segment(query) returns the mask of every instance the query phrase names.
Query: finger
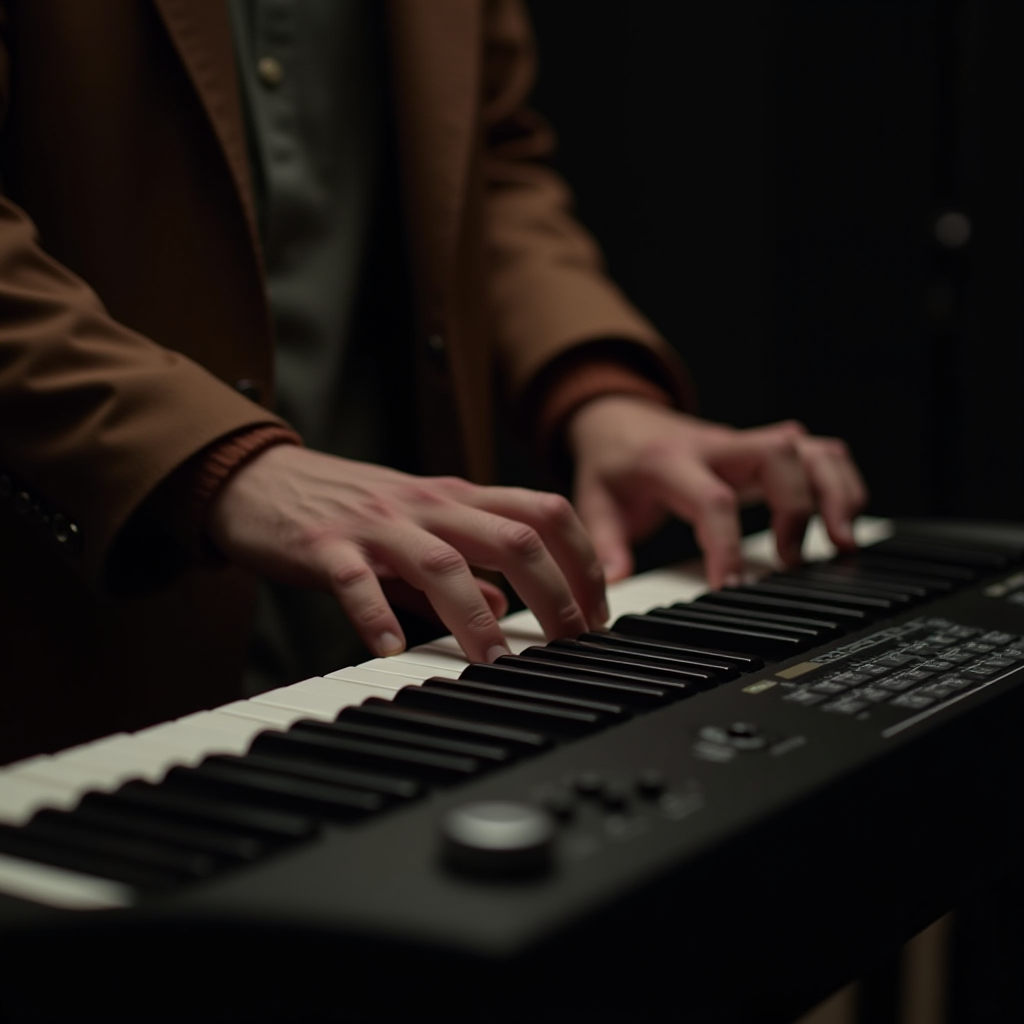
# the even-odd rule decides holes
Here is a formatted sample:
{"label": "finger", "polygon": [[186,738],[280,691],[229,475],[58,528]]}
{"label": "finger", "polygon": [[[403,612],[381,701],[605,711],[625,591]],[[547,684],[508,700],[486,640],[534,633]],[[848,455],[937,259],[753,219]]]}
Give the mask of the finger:
{"label": "finger", "polygon": [[369,541],[373,557],[388,565],[395,574],[423,592],[443,623],[456,638],[469,660],[475,662],[490,662],[502,655],[510,653],[494,612],[481,590],[480,581],[474,577],[464,556],[455,546],[410,522],[406,524],[390,522],[386,533]]}
{"label": "finger", "polygon": [[[442,624],[440,618],[424,593],[402,579],[382,580],[382,589],[391,606],[403,609],[425,619]],[[508,614],[508,601],[501,589],[488,581],[477,577],[476,581],[482,595],[495,617],[500,619]]]}
{"label": "finger", "polygon": [[783,438],[765,446],[760,476],[765,499],[772,513],[772,526],[780,559],[787,565],[797,565],[801,560],[802,544],[807,525],[815,509],[814,493],[795,445],[791,440]]}
{"label": "finger", "polygon": [[594,478],[578,482],[575,501],[579,516],[590,537],[598,559],[602,566],[607,582],[613,582],[628,577],[633,571],[633,560],[629,532],[615,497],[601,484],[600,479]]}
{"label": "finger", "polygon": [[[501,569],[547,631],[548,623],[555,631],[551,637],[572,635],[567,629],[577,628],[569,606],[575,602],[586,623],[576,633],[605,624],[608,614],[605,590],[605,575],[590,537],[571,503],[564,496],[516,488],[478,488],[466,505],[484,515],[492,515],[511,524],[517,523],[532,530],[542,544],[535,550],[531,535],[512,526],[503,526],[506,536],[498,541],[503,548],[510,543],[514,551],[521,551],[527,558],[528,572],[518,560],[490,566]],[[560,617],[573,622],[572,626],[558,626]],[[485,565],[466,552],[474,564]],[[519,588],[526,586],[533,598]]]}
{"label": "finger", "polygon": [[488,604],[496,618],[500,619],[508,614],[509,604],[505,593],[497,586],[489,581],[475,577],[482,596]]}
{"label": "finger", "polygon": [[329,588],[368,649],[383,657],[394,655],[404,650],[406,641],[400,624],[385,596],[379,580],[358,548],[345,542],[322,546],[318,553],[320,564]]}
{"label": "finger", "polygon": [[527,524],[464,505],[450,502],[441,515],[431,515],[429,525],[431,532],[462,554],[473,565],[501,571],[524,602],[534,614],[548,639],[574,637],[587,630],[588,623],[564,575],[546,547],[538,531]]}
{"label": "finger", "polygon": [[840,549],[851,550],[856,547],[852,526],[854,518],[865,507],[867,500],[867,489],[843,442],[837,439],[826,438],[810,441],[800,447],[800,453],[813,487],[818,496],[822,518],[831,539]]}
{"label": "finger", "polygon": [[742,573],[741,534],[738,497],[732,487],[701,462],[673,460],[662,465],[657,473],[649,479],[648,485],[659,490],[659,498],[668,509],[691,524],[705,559],[705,569],[710,587],[715,589],[738,581]]}

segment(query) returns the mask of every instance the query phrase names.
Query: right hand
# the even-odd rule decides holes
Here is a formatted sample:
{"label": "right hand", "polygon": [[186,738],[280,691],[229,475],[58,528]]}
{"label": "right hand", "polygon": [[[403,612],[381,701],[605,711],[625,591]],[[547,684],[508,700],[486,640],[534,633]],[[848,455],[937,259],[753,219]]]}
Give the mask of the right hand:
{"label": "right hand", "polygon": [[279,445],[263,452],[236,472],[216,495],[207,520],[208,535],[229,559],[279,582],[332,592],[369,649],[381,656],[397,654],[406,647],[403,632],[385,594],[386,581],[401,580],[423,594],[472,662],[488,662],[509,651],[493,608],[501,603],[496,588],[474,576],[470,566],[502,572],[537,618],[548,639],[573,636],[604,624],[608,616],[602,569],[587,534],[568,501],[559,495],[514,488],[484,487],[454,477],[417,477],[379,466],[338,458],[291,445]]}

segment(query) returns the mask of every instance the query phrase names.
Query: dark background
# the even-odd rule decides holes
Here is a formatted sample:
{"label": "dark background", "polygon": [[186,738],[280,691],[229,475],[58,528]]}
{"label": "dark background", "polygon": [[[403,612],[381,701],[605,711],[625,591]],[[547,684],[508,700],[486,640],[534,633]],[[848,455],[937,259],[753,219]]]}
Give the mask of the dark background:
{"label": "dark background", "polygon": [[[533,104],[553,121],[561,140],[555,163],[576,190],[579,216],[603,244],[612,276],[681,351],[697,379],[704,416],[742,427],[796,417],[816,433],[842,436],[850,445],[873,493],[869,512],[887,516],[967,517],[1024,521],[1024,132],[1024,5],[1013,0],[531,0],[541,66]],[[1019,882],[959,910],[950,1014],[952,1024],[1020,1020],[1024,1013],[1019,967],[1022,950]],[[896,1019],[896,960],[870,974],[861,1016],[877,1024]],[[642,549],[639,568],[677,560],[689,541],[688,532],[675,527]],[[936,228],[948,212],[967,218],[970,237],[962,244],[944,244]]]}
{"label": "dark background", "polygon": [[[1024,281],[1022,4],[1012,0],[533,0],[530,7],[538,40],[540,71],[533,104],[553,121],[561,140],[555,163],[576,190],[579,217],[602,242],[612,275],[683,354],[697,379],[703,416],[744,427],[795,416],[816,433],[842,436],[850,445],[872,489],[871,513],[893,516],[958,516],[1024,520]],[[969,220],[970,239],[957,247],[937,238],[936,220],[952,210]]]}

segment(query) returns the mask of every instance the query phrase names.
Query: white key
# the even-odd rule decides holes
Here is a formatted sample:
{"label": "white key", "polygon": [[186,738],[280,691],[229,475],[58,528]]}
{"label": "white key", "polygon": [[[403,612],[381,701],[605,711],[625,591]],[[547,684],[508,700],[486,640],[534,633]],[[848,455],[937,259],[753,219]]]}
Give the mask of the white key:
{"label": "white key", "polygon": [[[234,715],[238,717],[258,721],[264,725],[286,730],[297,721],[311,716],[298,710],[257,703],[252,700],[239,700],[216,709],[221,713]],[[330,717],[325,714],[317,716],[326,719]]]}
{"label": "white key", "polygon": [[377,697],[388,700],[393,698],[394,690],[390,688],[338,678],[315,677],[300,684],[307,692],[329,694],[346,701],[345,707],[361,704],[368,697]]}
{"label": "white key", "polygon": [[682,601],[690,601],[708,591],[708,586],[703,576],[691,565],[670,569],[656,570],[621,581],[608,588],[610,624],[622,614],[644,614],[652,608]]}
{"label": "white key", "polygon": [[67,809],[76,805],[80,798],[76,787],[27,777],[18,777],[4,773],[0,778],[0,823],[17,826],[27,823],[36,812],[44,808]]}
{"label": "white key", "polygon": [[76,910],[95,910],[124,908],[132,905],[134,898],[132,890],[121,884],[42,864],[38,864],[0,854],[0,891],[15,897],[63,909]]}
{"label": "white key", "polygon": [[11,772],[11,777],[32,779],[76,788],[81,796],[92,790],[110,791],[124,783],[140,776],[139,770],[132,766],[88,763],[84,764],[74,761],[64,761],[55,757],[48,764],[32,766]]}
{"label": "white key", "polygon": [[326,679],[365,685],[388,691],[393,695],[398,690],[408,685],[422,682],[430,673],[425,674],[421,671],[418,676],[408,675],[400,675],[369,670],[362,666],[354,666],[342,669],[327,675]]}
{"label": "white key", "polygon": [[375,659],[358,666],[359,671],[366,674],[367,681],[372,681],[374,673],[383,679],[380,685],[390,685],[394,676],[408,681],[404,684],[421,682],[432,675],[437,675],[455,679],[466,665],[453,668],[450,663],[433,667],[401,662],[396,658]]}
{"label": "white key", "polygon": [[[412,671],[418,671],[422,679],[429,675],[438,674],[457,676],[469,665],[464,656],[453,654],[444,650],[432,649],[427,645],[423,645],[388,659],[381,659],[369,664],[377,665],[380,661],[403,669],[411,667]],[[429,673],[424,673],[422,669],[429,669]],[[381,666],[382,671],[388,670]]]}
{"label": "white key", "polygon": [[249,746],[258,734],[265,731],[260,723],[221,713],[215,710],[196,713],[177,720],[177,724],[190,726],[202,731],[215,734],[220,742],[244,745],[243,753],[247,751]]}
{"label": "white key", "polygon": [[143,730],[135,735],[146,743],[165,752],[164,773],[177,766],[192,766],[202,761],[205,757],[217,754],[242,754],[246,752],[251,741],[245,733],[238,735],[228,735],[185,721],[177,721]]}
{"label": "white key", "polygon": [[36,764],[43,764],[47,763],[52,759],[50,755],[42,754],[30,757],[7,765],[0,771],[0,775],[9,772],[25,769]]}
{"label": "white key", "polygon": [[279,707],[283,707],[302,712],[305,717],[318,717],[325,720],[333,720],[350,703],[345,697],[319,692],[311,692],[300,683],[274,690],[253,698],[253,702]]}
{"label": "white key", "polygon": [[80,797],[91,790],[109,791],[133,779],[159,780],[166,772],[167,753],[161,748],[155,749],[126,734],[117,734],[110,737],[74,748],[47,758],[37,758],[9,769],[14,776],[38,779],[75,788]]}

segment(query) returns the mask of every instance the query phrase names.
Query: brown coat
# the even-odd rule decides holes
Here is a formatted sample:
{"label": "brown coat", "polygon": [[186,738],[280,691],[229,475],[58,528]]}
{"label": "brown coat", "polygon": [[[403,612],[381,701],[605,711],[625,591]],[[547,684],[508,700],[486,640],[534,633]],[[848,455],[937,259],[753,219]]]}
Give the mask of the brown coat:
{"label": "brown coat", "polygon": [[[271,401],[272,341],[226,5],[203,0],[11,0],[0,8],[0,151],[4,196],[0,201],[0,495],[0,761],[215,705],[236,695],[255,581],[234,567],[191,565],[172,575],[160,570],[177,556],[168,540],[138,527],[139,504],[183,461],[227,433],[277,419],[232,385],[249,380]],[[457,469],[480,481],[491,477],[492,379],[497,371],[516,397],[556,355],[590,340],[612,337],[634,341],[677,390],[679,370],[657,335],[601,274],[599,253],[568,214],[568,195],[556,176],[532,161],[551,146],[546,127],[522,105],[532,77],[532,53],[524,16],[516,0],[389,0],[387,14],[399,156],[414,296],[416,382],[428,414],[421,425],[427,471]],[[430,357],[430,336],[444,338],[446,360]]]}

